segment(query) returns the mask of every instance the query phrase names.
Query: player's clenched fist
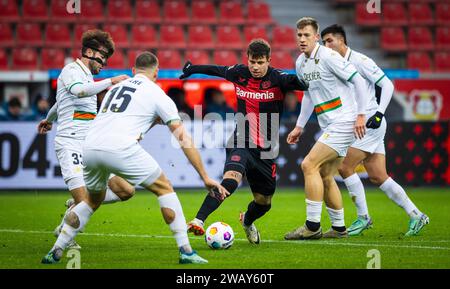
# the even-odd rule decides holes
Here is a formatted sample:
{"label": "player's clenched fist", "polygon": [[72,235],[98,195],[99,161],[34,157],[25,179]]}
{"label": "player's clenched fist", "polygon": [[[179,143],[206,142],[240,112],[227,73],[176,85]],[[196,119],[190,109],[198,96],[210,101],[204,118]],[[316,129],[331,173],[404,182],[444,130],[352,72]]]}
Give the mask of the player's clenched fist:
{"label": "player's clenched fist", "polygon": [[112,85],[114,85],[121,82],[122,81],[127,79],[130,78],[128,75],[118,75],[120,76],[112,77],[111,80]]}
{"label": "player's clenched fist", "polygon": [[41,134],[45,134],[52,129],[52,123],[47,121],[45,118],[44,120],[40,121],[38,125],[38,133]]}
{"label": "player's clenched fist", "polygon": [[383,113],[377,111],[373,116],[369,118],[366,124],[366,126],[367,128],[378,129],[381,125],[383,117],[384,116]]}
{"label": "player's clenched fist", "polygon": [[294,144],[298,142],[301,135],[303,131],[303,128],[296,126],[289,134],[287,138],[287,143],[290,144]]}
{"label": "player's clenched fist", "polygon": [[187,61],[183,67],[182,72],[184,73],[178,78],[183,79],[189,77],[192,73],[191,69],[192,67],[192,63],[189,61]]}

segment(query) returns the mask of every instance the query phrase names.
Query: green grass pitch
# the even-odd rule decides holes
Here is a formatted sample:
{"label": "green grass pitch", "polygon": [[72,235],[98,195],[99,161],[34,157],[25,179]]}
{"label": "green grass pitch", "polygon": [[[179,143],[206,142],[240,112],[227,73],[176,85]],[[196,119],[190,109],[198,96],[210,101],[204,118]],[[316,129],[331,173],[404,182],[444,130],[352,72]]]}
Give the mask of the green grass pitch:
{"label": "green grass pitch", "polygon": [[[238,220],[239,211],[245,210],[252,197],[247,188],[241,188],[230,198],[207,220],[207,224],[217,221],[224,221],[231,225],[235,233],[235,242],[229,250],[217,251],[208,248],[203,238],[190,236],[191,243],[201,256],[209,260],[208,265],[179,265],[176,244],[162,218],[156,197],[146,191],[138,191],[135,197],[126,202],[102,206],[95,214],[83,233],[76,238],[81,247],[81,268],[225,268],[266,269],[289,268],[366,268],[370,259],[367,255],[370,249],[379,249],[381,268],[450,268],[450,188],[433,189],[417,188],[407,190],[411,198],[421,210],[427,213],[430,218],[430,223],[419,236],[404,239],[403,234],[407,230],[408,218],[402,209],[396,206],[380,190],[370,189],[367,194],[369,210],[374,221],[374,228],[366,231],[364,235],[343,240],[283,241],[284,234],[302,224],[305,219],[304,192],[299,189],[279,189],[273,199],[272,210],[255,223],[261,232],[262,242],[259,246],[249,244]],[[69,194],[65,193],[37,191],[33,192],[0,192],[0,268],[65,268],[68,261],[66,255],[59,265],[41,265],[40,260],[55,242],[52,232],[65,209],[63,205]],[[202,190],[179,190],[179,195],[187,220],[192,219],[204,198]],[[356,212],[347,193],[343,190],[347,226],[354,220]],[[325,231],[330,225],[324,208],[322,226]]]}

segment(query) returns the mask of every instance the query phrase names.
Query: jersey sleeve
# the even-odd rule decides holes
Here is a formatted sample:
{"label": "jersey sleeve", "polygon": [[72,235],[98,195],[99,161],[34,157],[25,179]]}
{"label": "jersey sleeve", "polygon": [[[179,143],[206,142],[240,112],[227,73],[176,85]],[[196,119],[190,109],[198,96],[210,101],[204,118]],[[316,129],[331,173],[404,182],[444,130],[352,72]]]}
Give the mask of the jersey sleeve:
{"label": "jersey sleeve", "polygon": [[382,80],[385,76],[384,72],[380,69],[372,59],[365,57],[363,57],[359,63],[359,67],[361,75],[366,79],[370,81],[371,83],[375,85]]}
{"label": "jersey sleeve", "polygon": [[78,84],[82,84],[83,82],[80,76],[80,74],[77,68],[73,66],[67,66],[62,70],[60,75],[59,77],[63,84],[66,89],[70,92],[70,90],[74,85]]}
{"label": "jersey sleeve", "polygon": [[167,125],[168,124],[173,121],[177,120],[181,120],[180,116],[179,116],[177,107],[171,98],[165,95],[159,99],[159,100],[156,105],[156,111],[158,116],[162,119],[163,123]]}
{"label": "jersey sleeve", "polygon": [[329,56],[322,59],[323,60],[326,67],[335,75],[339,78],[344,81],[350,81],[357,72],[356,68],[351,63],[347,61],[336,52],[332,52]]}

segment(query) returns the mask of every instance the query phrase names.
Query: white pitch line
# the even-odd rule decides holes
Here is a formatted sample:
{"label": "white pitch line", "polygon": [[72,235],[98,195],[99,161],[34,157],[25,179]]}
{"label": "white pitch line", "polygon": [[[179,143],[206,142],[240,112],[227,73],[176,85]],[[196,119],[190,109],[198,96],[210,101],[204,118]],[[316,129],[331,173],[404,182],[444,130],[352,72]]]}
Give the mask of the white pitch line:
{"label": "white pitch line", "polygon": [[[450,251],[450,247],[427,246],[409,245],[380,244],[376,243],[366,243],[344,242],[339,242],[318,240],[310,241],[301,240],[297,241],[293,240],[262,240],[262,242],[269,243],[285,243],[307,245],[324,245],[344,246],[367,247],[384,247],[395,248],[418,249],[443,250]],[[149,235],[143,234],[133,234],[99,233],[82,233],[81,236],[89,236],[112,237],[141,238],[157,238],[172,239],[172,236]],[[17,229],[0,229],[0,232],[9,233],[36,234],[54,234],[50,231],[29,231]],[[237,241],[243,241],[247,242],[247,239],[234,239]],[[192,239],[204,239],[201,237],[189,237]]]}

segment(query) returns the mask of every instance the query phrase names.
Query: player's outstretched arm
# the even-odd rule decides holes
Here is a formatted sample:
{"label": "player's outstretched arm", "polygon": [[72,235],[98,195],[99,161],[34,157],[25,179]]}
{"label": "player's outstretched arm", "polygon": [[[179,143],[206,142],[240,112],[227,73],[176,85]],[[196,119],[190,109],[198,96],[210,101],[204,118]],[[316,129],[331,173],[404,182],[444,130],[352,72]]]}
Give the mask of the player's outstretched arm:
{"label": "player's outstretched arm", "polygon": [[394,86],[390,79],[389,79],[385,76],[376,84],[382,88],[381,92],[380,101],[377,111],[374,115],[369,118],[366,124],[366,127],[376,129],[380,127],[385,112],[389,103],[392,98],[394,90]]}
{"label": "player's outstretched arm", "polygon": [[306,91],[309,87],[309,83],[303,79],[299,79],[296,74],[282,74],[281,76],[283,88],[285,91],[296,90]]}
{"label": "player's outstretched arm", "polygon": [[129,78],[129,75],[120,75],[115,77],[114,77],[100,81],[87,83],[80,82],[76,82],[70,85],[69,90],[70,93],[80,98],[85,97],[89,97],[93,95],[97,94],[111,86]]}
{"label": "player's outstretched arm", "polygon": [[194,65],[189,61],[187,61],[183,67],[182,72],[184,73],[178,78],[183,79],[187,78],[193,74],[202,74],[219,77],[226,78],[226,75],[228,68],[227,66],[207,65]]}
{"label": "player's outstretched arm", "polygon": [[214,180],[210,179],[204,168],[202,160],[200,155],[198,151],[195,147],[191,137],[184,127],[181,121],[177,120],[172,122],[168,124],[169,129],[179,142],[182,149],[184,153],[190,162],[196,170],[204,183],[206,188],[211,196],[218,197],[213,193],[216,189],[220,194],[219,198],[222,200],[226,198],[230,194],[227,190]]}

